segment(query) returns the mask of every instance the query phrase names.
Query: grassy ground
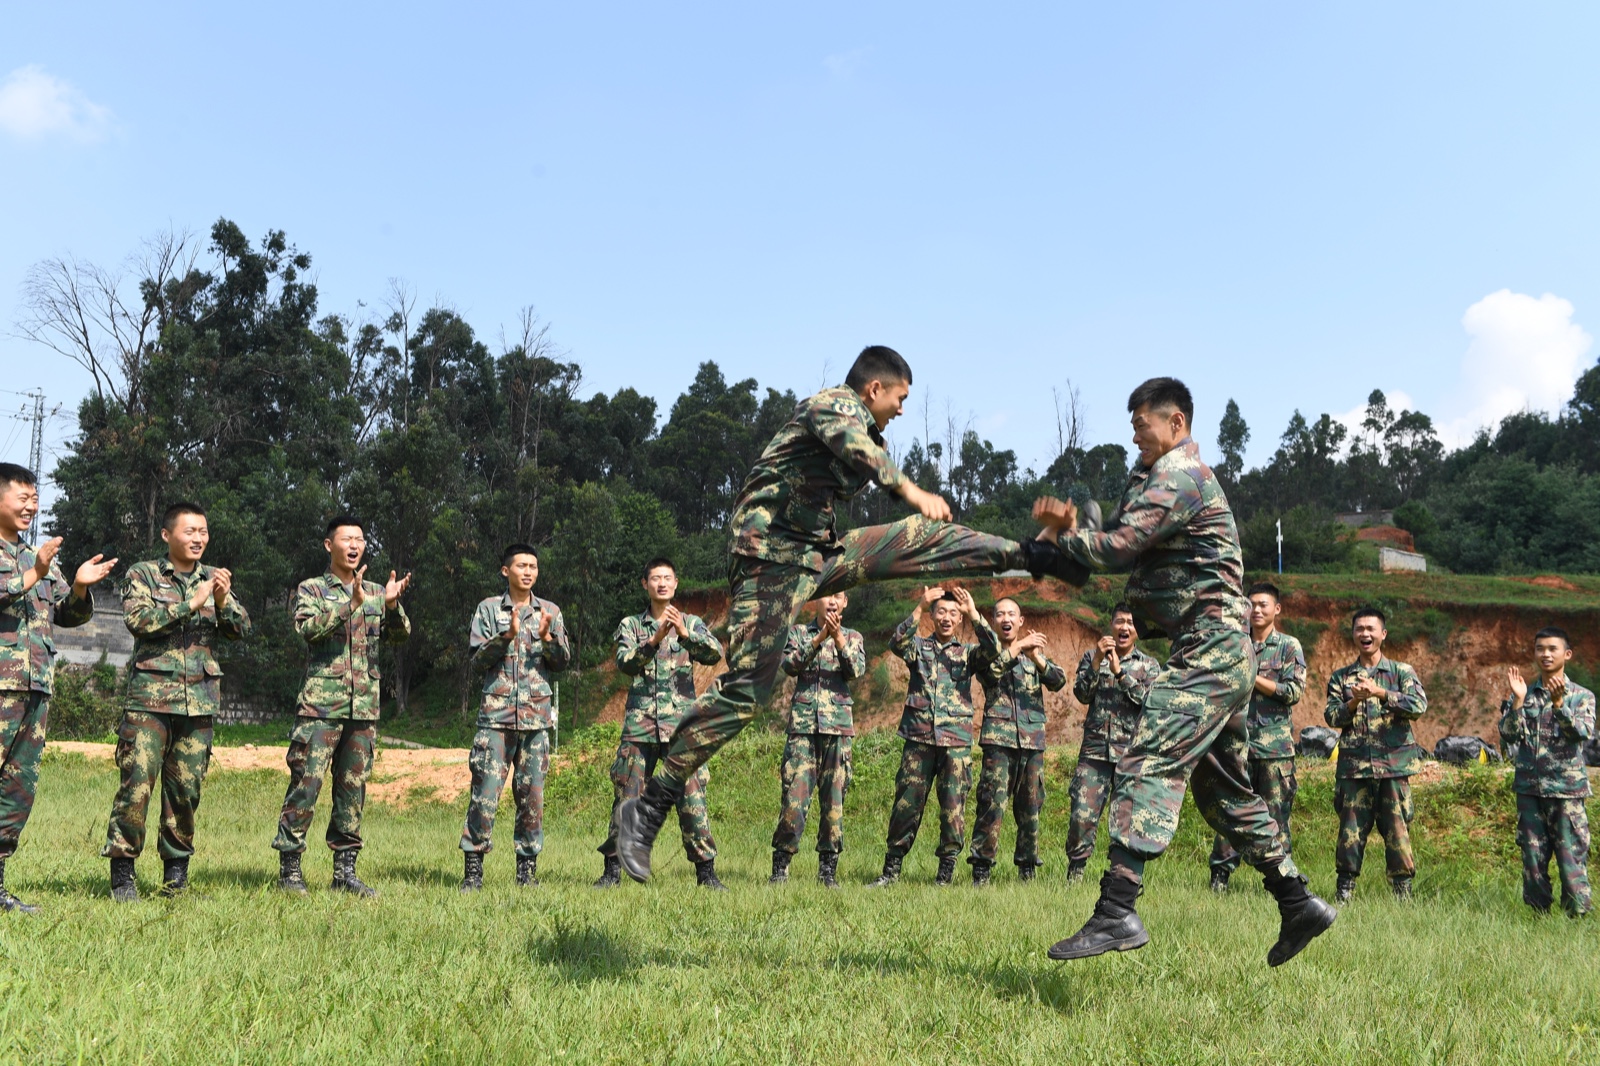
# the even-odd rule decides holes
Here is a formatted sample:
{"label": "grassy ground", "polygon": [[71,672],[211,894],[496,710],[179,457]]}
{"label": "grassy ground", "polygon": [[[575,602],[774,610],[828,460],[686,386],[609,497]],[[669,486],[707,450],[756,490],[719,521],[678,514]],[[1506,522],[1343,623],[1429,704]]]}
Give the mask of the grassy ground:
{"label": "grassy ground", "polygon": [[[38,806],[7,880],[45,915],[0,922],[0,1060],[155,1062],[579,1061],[590,1062],[1592,1062],[1600,1060],[1600,924],[1533,915],[1520,905],[1508,791],[1493,770],[1456,773],[1419,797],[1417,901],[1405,906],[1386,897],[1377,847],[1358,895],[1329,934],[1279,971],[1263,965],[1277,913],[1249,873],[1223,898],[1206,891],[1205,839],[1191,808],[1169,857],[1153,864],[1141,909],[1154,940],[1141,952],[1065,965],[1046,961],[1043,948],[1086,918],[1096,891],[1063,885],[1064,759],[1053,760],[1046,827],[1050,861],[1038,883],[1019,885],[1007,864],[990,890],[935,889],[927,827],[898,888],[872,892],[898,748],[892,736],[861,737],[840,892],[816,887],[812,854],[801,853],[790,886],[765,886],[781,738],[764,733],[742,739],[713,764],[711,800],[727,894],[700,893],[669,832],[657,852],[657,881],[601,894],[590,889],[609,803],[607,729],[573,737],[570,762],[550,779],[542,889],[518,892],[511,887],[510,817],[503,818],[484,893],[459,896],[461,803],[370,809],[362,871],[384,894],[375,903],[334,896],[325,889],[331,861],[319,844],[308,854],[309,898],[283,898],[270,888],[276,857],[267,847],[285,779],[270,772],[216,773],[207,784],[192,897],[116,908],[105,897],[106,867],[98,854],[115,773],[108,762],[47,755]],[[1331,887],[1331,782],[1324,766],[1308,770],[1295,826],[1298,856],[1318,889]],[[160,869],[152,848],[139,865],[147,896]]]}

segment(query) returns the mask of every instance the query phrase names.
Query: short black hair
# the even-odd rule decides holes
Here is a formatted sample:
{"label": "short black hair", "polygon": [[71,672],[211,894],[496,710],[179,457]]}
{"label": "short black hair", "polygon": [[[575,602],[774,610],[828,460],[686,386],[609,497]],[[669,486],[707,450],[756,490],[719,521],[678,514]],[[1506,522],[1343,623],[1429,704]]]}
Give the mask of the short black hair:
{"label": "short black hair", "polygon": [[0,485],[7,485],[15,483],[33,487],[37,487],[37,479],[33,471],[22,465],[8,463],[0,463]]}
{"label": "short black hair", "polygon": [[1564,628],[1557,626],[1547,626],[1542,628],[1536,633],[1534,638],[1535,642],[1542,638],[1560,638],[1570,651],[1573,644],[1568,633]]}
{"label": "short black hair", "polygon": [[532,555],[538,563],[538,554],[534,546],[521,542],[515,542],[506,546],[501,553],[502,566],[508,566],[515,556],[523,554]]}
{"label": "short black hair", "polygon": [[1017,608],[1020,615],[1020,603],[1014,597],[1008,596],[1004,596],[997,598],[992,608],[997,611],[1001,603],[1010,603]]}
{"label": "short black hair", "polygon": [[640,574],[641,580],[647,579],[653,570],[663,567],[668,568],[676,576],[676,566],[670,558],[663,556],[656,556],[645,564]]}
{"label": "short black hair", "polygon": [[1157,377],[1145,381],[1130,394],[1127,407],[1130,414],[1142,407],[1158,408],[1174,407],[1184,414],[1188,427],[1192,432],[1194,425],[1194,407],[1191,393],[1187,386],[1177,379],[1169,377]]}
{"label": "short black hair", "polygon": [[1356,609],[1352,615],[1351,622],[1352,626],[1360,619],[1364,617],[1375,617],[1386,629],[1386,617],[1383,611],[1374,605],[1366,605]]}
{"label": "short black hair", "polygon": [[347,513],[341,513],[332,517],[326,525],[325,538],[331,538],[338,528],[349,526],[359,528],[365,537],[366,529],[365,523],[360,519]]}
{"label": "short black hair", "polygon": [[1130,605],[1125,601],[1121,601],[1114,605],[1109,616],[1113,618],[1118,614],[1126,614],[1134,618],[1134,613]]}
{"label": "short black hair", "polygon": [[186,514],[193,514],[205,518],[207,512],[198,504],[187,501],[177,501],[170,505],[163,514],[162,521],[162,528],[168,531],[173,529],[178,518]]}
{"label": "short black hair", "polygon": [[960,602],[955,595],[953,590],[947,588],[938,599],[935,603],[949,602],[959,604]]}
{"label": "short black hair", "polygon": [[1276,585],[1267,581],[1261,581],[1251,585],[1247,592],[1247,597],[1252,597],[1259,594],[1264,594],[1272,596],[1274,600],[1281,603],[1282,597],[1280,591]]}
{"label": "short black hair", "polygon": [[904,383],[909,386],[912,382],[912,371],[905,359],[893,349],[880,345],[869,345],[860,352],[845,379],[845,385],[858,393],[874,380],[890,384]]}

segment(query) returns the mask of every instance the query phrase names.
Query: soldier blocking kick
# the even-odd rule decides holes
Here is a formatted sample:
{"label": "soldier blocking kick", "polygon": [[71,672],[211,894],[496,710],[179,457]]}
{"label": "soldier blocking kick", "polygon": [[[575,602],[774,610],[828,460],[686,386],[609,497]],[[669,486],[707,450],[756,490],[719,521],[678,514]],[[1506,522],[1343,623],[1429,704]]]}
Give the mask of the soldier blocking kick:
{"label": "soldier blocking kick", "polygon": [[1560,879],[1562,908],[1572,917],[1590,911],[1591,895],[1587,872],[1590,838],[1586,801],[1591,792],[1583,751],[1585,742],[1595,733],[1596,705],[1594,693],[1567,678],[1565,670],[1573,655],[1567,631],[1551,626],[1537,632],[1533,647],[1540,674],[1530,685],[1515,666],[1507,674],[1512,696],[1503,703],[1499,727],[1502,740],[1515,765],[1514,785],[1518,816],[1517,841],[1522,854],[1524,903],[1546,913],[1553,902],[1548,866],[1554,857]]}
{"label": "soldier blocking kick", "polygon": [[531,593],[540,571],[536,549],[520,542],[503,550],[501,571],[507,582],[507,593],[480,601],[471,623],[469,638],[473,669],[481,678],[481,701],[476,733],[470,756],[471,793],[460,845],[465,857],[461,891],[475,891],[483,887],[483,858],[492,848],[492,831],[497,807],[509,774],[516,813],[514,840],[517,886],[537,886],[537,861],[542,848],[543,794],[549,759],[548,731],[553,723],[551,674],[566,668],[572,654],[559,607]]}
{"label": "soldier blocking kick", "polygon": [[171,897],[187,889],[187,871],[194,848],[195,817],[211,752],[214,718],[220,703],[221,670],[214,655],[218,639],[239,640],[249,633],[250,622],[244,607],[231,592],[231,571],[200,562],[210,540],[206,514],[196,503],[170,505],[163,517],[161,535],[168,548],[166,558],[136,564],[127,574],[123,594],[124,622],[136,641],[126,675],[115,758],[122,778],[113,801],[102,855],[110,860],[111,897],[119,903],[138,900],[134,866],[145,842],[148,805],[159,774],[161,792],[158,849],[163,859],[162,896]]}
{"label": "soldier blocking kick", "polygon": [[329,572],[299,584],[295,604],[295,627],[308,645],[308,664],[286,757],[290,778],[273,847],[280,852],[279,888],[296,894],[307,891],[300,863],[323,778],[333,775],[333,804],[325,840],[335,856],[331,888],[370,898],[378,893],[355,876],[355,865],[363,843],[360,831],[367,779],[372,766],[380,706],[379,644],[406,642],[411,626],[399,599],[411,582],[410,573],[399,579],[392,570],[386,585],[364,580],[365,530],[361,520],[344,514],[328,522],[324,546],[329,555]]}
{"label": "soldier blocking kick", "polygon": [[[614,790],[613,818],[608,836],[599,849],[604,858],[603,875],[594,883],[597,888],[615,887],[621,880],[617,855],[616,814],[621,805],[640,796],[695,698],[694,665],[714,666],[721,661],[723,648],[700,617],[682,612],[673,604],[678,582],[674,564],[663,556],[647,563],[641,580],[649,605],[646,612],[622,619],[614,636],[618,670],[633,678],[628,693],[622,735],[611,773]],[[724,889],[715,872],[716,846],[710,831],[706,797],[709,773],[704,765],[691,775],[676,803],[685,855],[696,868],[697,885],[714,890]]]}
{"label": "soldier blocking kick", "polygon": [[[1286,962],[1335,922],[1335,909],[1309,893],[1263,800],[1249,789],[1245,764],[1248,747],[1243,715],[1256,677],[1254,649],[1246,626],[1248,606],[1242,587],[1242,560],[1236,525],[1220,485],[1190,437],[1194,408],[1188,388],[1173,378],[1155,378],[1135,389],[1128,403],[1139,459],[1120,503],[1103,530],[1059,530],[1058,541],[1065,554],[1089,566],[1130,571],[1125,594],[1138,622],[1164,633],[1172,641],[1170,659],[1152,681],[1132,744],[1118,765],[1110,806],[1112,845],[1096,911],[1080,931],[1050,948],[1052,959],[1072,959],[1142,947],[1149,938],[1135,910],[1145,863],[1167,850],[1176,829],[1183,796],[1191,776],[1198,810],[1259,871],[1278,903],[1282,926],[1266,960],[1272,967]],[[1076,525],[1076,506],[1047,498],[1036,502],[1035,514],[1053,524]]]}
{"label": "soldier blocking kick", "polygon": [[[936,884],[949,885],[964,841],[966,799],[971,779],[973,732],[972,683],[981,664],[999,656],[999,638],[985,622],[966,589],[925,588],[912,613],[895,630],[888,649],[907,663],[911,675],[899,729],[904,745],[896,781],[883,872],[870,886],[882,888],[899,880],[903,859],[914,843],[929,793],[936,780],[941,833],[935,852],[939,859]],[[925,605],[933,605],[933,633],[926,638],[917,634]],[[956,634],[963,614],[970,620],[978,641],[966,644]]]}
{"label": "soldier blocking kick", "polygon": [[1117,765],[1125,755],[1137,729],[1147,692],[1161,666],[1137,646],[1137,631],[1131,608],[1125,603],[1117,603],[1111,612],[1112,631],[1081,657],[1075,674],[1073,694],[1087,709],[1077,763],[1069,787],[1070,816],[1066,843],[1068,884],[1081,883],[1095,846],[1099,823],[1112,793]]}
{"label": "soldier blocking kick", "polygon": [[[1295,637],[1279,632],[1275,626],[1282,610],[1279,590],[1269,582],[1254,584],[1249,591],[1251,634],[1257,658],[1257,672],[1246,721],[1250,750],[1247,766],[1253,791],[1262,797],[1284,836],[1285,851],[1292,855],[1291,815],[1297,788],[1294,740],[1289,712],[1305,693],[1306,665],[1302,647]],[[1216,835],[1210,859],[1212,891],[1223,892],[1239,863],[1239,855],[1221,834]]]}
{"label": "soldier blocking kick", "polygon": [[[729,670],[715,687],[701,696],[678,729],[670,751],[638,800],[625,802],[617,811],[619,858],[629,876],[642,881],[650,876],[650,852],[661,825],[690,778],[768,702],[778,679],[788,630],[803,603],[867,582],[899,577],[1000,573],[1015,567],[1081,584],[1088,576],[1082,565],[1070,561],[1049,541],[1016,542],[949,523],[950,509],[941,497],[918,488],[891,462],[881,430],[900,413],[911,384],[911,369],[893,349],[871,345],[858,356],[842,387],[829,388],[801,402],[758,459],[739,495],[731,522]],[[833,502],[852,498],[870,483],[901,497],[919,513],[896,522],[838,533]]]}
{"label": "soldier blocking kick", "polygon": [[865,642],[860,633],[841,624],[848,597],[843,591],[817,601],[817,622],[792,627],[784,650],[783,671],[797,679],[790,706],[786,743],[780,768],[781,810],[772,841],[773,857],[770,884],[787,882],[789,865],[802,840],[809,806],[815,793],[818,798],[817,827],[818,881],[827,887],[837,887],[837,865],[842,846],[843,805],[852,776],[853,702],[848,685],[866,671]]}
{"label": "soldier blocking kick", "polygon": [[56,559],[63,540],[52,537],[35,550],[20,540],[37,516],[39,503],[36,476],[25,467],[0,462],[0,910],[36,914],[39,908],[24,903],[4,888],[5,863],[14,853],[33,806],[46,736],[55,657],[51,626],[76,627],[90,621],[94,609],[89,589],[112,571],[118,559],[105,560],[98,554],[79,566],[69,583]]}
{"label": "soldier blocking kick", "polygon": [[1325,720],[1340,731],[1334,800],[1340,823],[1336,852],[1337,902],[1350,901],[1361,869],[1367,837],[1375,824],[1385,842],[1386,868],[1395,896],[1409,899],[1416,868],[1408,829],[1414,813],[1409,778],[1419,768],[1425,754],[1414,738],[1411,722],[1425,713],[1428,698],[1412,666],[1386,658],[1381,647],[1387,635],[1384,614],[1375,607],[1362,607],[1352,615],[1352,637],[1359,651],[1357,661],[1334,672],[1328,681]]}
{"label": "soldier blocking kick", "polygon": [[1045,636],[1036,630],[1023,631],[1023,616],[1015,599],[1003,598],[994,605],[994,626],[1001,644],[995,657],[980,660],[978,677],[986,698],[979,741],[982,757],[970,858],[974,886],[988,884],[996,857],[1007,803],[1011,803],[1017,831],[1014,859],[1020,881],[1032,880],[1040,863],[1038,847],[1039,822],[1045,796],[1044,773],[1047,716],[1043,690],[1058,691],[1067,685],[1065,671],[1047,656]]}

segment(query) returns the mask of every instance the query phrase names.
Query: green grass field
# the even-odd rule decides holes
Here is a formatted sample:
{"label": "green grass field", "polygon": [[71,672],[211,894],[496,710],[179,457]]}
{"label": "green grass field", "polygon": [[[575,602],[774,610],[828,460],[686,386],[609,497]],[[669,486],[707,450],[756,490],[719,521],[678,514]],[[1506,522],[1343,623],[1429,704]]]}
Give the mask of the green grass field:
{"label": "green grass field", "polygon": [[[1358,895],[1333,930],[1286,967],[1269,971],[1263,959],[1276,931],[1276,908],[1247,871],[1224,898],[1206,891],[1205,837],[1191,807],[1170,855],[1153,865],[1141,909],[1154,940],[1143,951],[1071,964],[1049,963],[1043,950],[1086,918],[1096,889],[1062,884],[1066,759],[1052,762],[1047,818],[1048,864],[1037,883],[1019,885],[1008,863],[991,889],[935,888],[928,825],[899,887],[875,892],[861,887],[877,870],[899,743],[887,734],[860,738],[839,892],[814,885],[815,857],[802,851],[789,886],[766,886],[780,738],[764,732],[740,739],[713,763],[712,804],[726,894],[700,892],[670,830],[657,850],[657,880],[604,893],[590,889],[609,801],[606,746],[615,730],[587,730],[547,787],[547,842],[537,891],[512,888],[509,816],[480,895],[459,896],[461,803],[370,808],[361,871],[383,894],[371,903],[329,893],[330,855],[318,844],[308,857],[309,898],[284,898],[271,888],[277,857],[268,847],[285,778],[268,771],[217,773],[207,782],[190,898],[114,907],[106,897],[106,864],[97,856],[115,778],[110,762],[48,754],[37,808],[7,882],[46,913],[0,922],[0,1060],[20,1062],[972,1062],[977,1063],[1600,1062],[1600,924],[1532,915],[1520,904],[1509,792],[1493,770],[1459,772],[1419,795],[1417,900],[1407,906],[1388,899],[1375,846]],[[1295,827],[1298,857],[1320,891],[1331,888],[1331,780],[1324,766],[1306,771]],[[140,863],[141,887],[150,898],[160,869],[152,846]]]}

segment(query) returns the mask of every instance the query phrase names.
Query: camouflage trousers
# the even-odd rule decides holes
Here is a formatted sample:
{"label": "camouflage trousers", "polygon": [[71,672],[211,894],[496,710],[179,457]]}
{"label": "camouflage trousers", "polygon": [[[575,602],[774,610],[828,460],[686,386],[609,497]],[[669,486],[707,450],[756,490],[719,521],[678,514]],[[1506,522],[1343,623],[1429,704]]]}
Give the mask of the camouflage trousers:
{"label": "camouflage trousers", "polygon": [[770,699],[777,683],[789,628],[805,602],[866,583],[904,577],[934,578],[999,573],[1023,564],[1022,548],[1019,543],[954,524],[913,516],[890,524],[854,529],[840,536],[840,550],[830,555],[821,572],[740,555],[731,556],[728,671],[695,702],[679,725],[662,771],[664,777],[681,784],[740,731]]}
{"label": "camouflage trousers", "polygon": [[964,840],[966,799],[971,780],[972,753],[970,747],[942,747],[906,740],[895,784],[895,795],[888,828],[886,855],[890,858],[902,858],[911,850],[918,832],[930,790],[936,791],[940,817],[940,838],[934,853],[941,858],[953,858],[961,852]]}
{"label": "camouflage trousers", "polygon": [[306,847],[306,838],[323,781],[331,770],[333,777],[333,803],[325,839],[331,850],[359,850],[363,843],[360,833],[366,783],[372,767],[377,722],[348,719],[326,719],[300,715],[292,731],[286,759],[291,774],[273,847],[281,852],[302,853]]}
{"label": "camouflage trousers", "polygon": [[547,730],[519,730],[481,727],[477,730],[469,758],[471,777],[470,799],[459,847],[465,852],[488,852],[492,850],[492,831],[501,795],[509,774],[516,813],[513,848],[518,857],[538,856],[542,849],[542,819],[544,803],[544,787],[549,761],[549,739]]}
{"label": "camouflage trousers", "polygon": [[[610,772],[615,794],[609,836],[598,849],[607,859],[616,856],[615,810],[623,801],[640,797],[659,761],[667,752],[669,743],[622,740]],[[709,780],[709,770],[703,765],[691,775],[677,804],[680,832],[686,856],[692,864],[715,858],[717,851],[709,825],[706,791]]]}
{"label": "camouflage trousers", "polygon": [[1277,825],[1262,798],[1252,790],[1246,764],[1249,749],[1245,713],[1256,674],[1255,649],[1247,633],[1222,626],[1209,626],[1178,636],[1168,661],[1154,678],[1130,745],[1118,764],[1109,805],[1112,864],[1125,875],[1141,881],[1145,861],[1163,854],[1175,835],[1185,789],[1192,783],[1197,808],[1205,821],[1230,842],[1253,868],[1287,875],[1297,873]]}
{"label": "camouflage trousers", "polygon": [[[1285,852],[1292,855],[1292,837],[1290,827],[1293,804],[1297,791],[1296,763],[1293,757],[1266,759],[1250,758],[1246,761],[1252,790],[1264,800],[1269,812],[1283,835]],[[1219,833],[1215,838],[1209,862],[1212,869],[1225,875],[1231,875],[1240,865],[1239,853]]]}
{"label": "camouflage trousers", "polygon": [[1387,875],[1392,878],[1415,876],[1415,865],[1409,833],[1409,825],[1414,813],[1409,777],[1374,779],[1336,778],[1334,802],[1340,825],[1336,849],[1336,871],[1340,877],[1357,877],[1361,871],[1367,837],[1375,824],[1385,843]]}
{"label": "camouflage trousers", "polygon": [[20,836],[30,815],[36,793],[38,774],[47,732],[49,697],[44,693],[17,691],[0,691],[0,861],[15,854]]}
{"label": "camouflage trousers", "polygon": [[121,781],[112,803],[105,844],[100,855],[112,858],[136,858],[141,854],[145,840],[148,808],[158,773],[161,779],[158,851],[165,858],[184,858],[194,854],[195,813],[200,803],[202,783],[208,768],[213,740],[212,716],[190,716],[126,710],[119,726],[115,757]]}
{"label": "camouflage trousers", "polygon": [[1065,851],[1070,864],[1086,864],[1094,852],[1100,819],[1109,801],[1115,778],[1116,766],[1111,762],[1085,758],[1081,754],[1068,788],[1070,811]]}
{"label": "camouflage trousers", "polygon": [[1548,797],[1518,794],[1516,798],[1518,817],[1517,840],[1523,859],[1523,899],[1528,905],[1540,910],[1548,910],[1552,903],[1552,885],[1548,871],[1551,858],[1555,858],[1561,886],[1561,903],[1564,910],[1575,915],[1587,913],[1591,907],[1591,895],[1587,872],[1590,838],[1585,799]]}
{"label": "camouflage trousers", "polygon": [[823,854],[842,852],[842,822],[845,797],[851,782],[852,771],[851,754],[853,737],[818,733],[801,734],[791,733],[787,738],[780,770],[781,792],[780,816],[772,839],[772,850],[792,854],[797,852],[803,836],[808,810],[814,794],[820,793],[818,802],[817,853]]}
{"label": "camouflage trousers", "polygon": [[998,851],[1006,806],[1010,803],[1016,824],[1014,863],[1019,867],[1039,865],[1038,839],[1040,817],[1045,797],[1044,780],[1044,751],[995,745],[981,745],[982,761],[976,793],[976,809],[969,862],[993,864]]}

